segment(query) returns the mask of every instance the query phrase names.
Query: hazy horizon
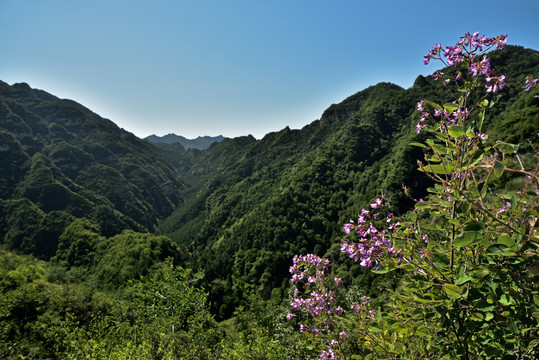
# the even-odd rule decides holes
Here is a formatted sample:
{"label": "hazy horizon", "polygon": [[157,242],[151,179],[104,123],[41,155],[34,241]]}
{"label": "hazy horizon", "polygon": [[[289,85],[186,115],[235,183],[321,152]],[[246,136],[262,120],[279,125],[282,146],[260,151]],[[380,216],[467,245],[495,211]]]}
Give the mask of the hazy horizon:
{"label": "hazy horizon", "polygon": [[63,0],[4,1],[0,5],[0,24],[3,55],[0,59],[0,79],[10,84],[23,82],[59,97],[74,100],[141,138],[154,134],[160,136],[172,133],[191,139],[201,136],[217,136],[234,137],[251,134],[260,140],[265,134],[286,128],[299,129],[320,117],[326,108],[367,87],[382,82],[391,82],[408,89],[418,75],[432,73],[440,64],[423,65],[422,58],[437,42],[452,46],[464,33],[477,31],[488,36],[507,34],[510,44],[539,49],[538,1],[527,0],[511,7],[500,1],[474,3],[473,9],[466,1],[455,1],[445,9],[431,1],[381,1],[374,4],[345,0],[331,3],[320,0],[256,2],[245,0],[191,2],[187,1],[96,1],[89,3]]}

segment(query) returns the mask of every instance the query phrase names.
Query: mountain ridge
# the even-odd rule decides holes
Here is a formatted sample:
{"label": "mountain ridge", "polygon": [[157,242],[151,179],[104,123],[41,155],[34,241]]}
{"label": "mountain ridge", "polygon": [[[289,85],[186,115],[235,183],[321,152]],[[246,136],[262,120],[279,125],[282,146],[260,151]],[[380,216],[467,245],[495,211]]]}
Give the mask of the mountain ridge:
{"label": "mountain ridge", "polygon": [[[0,229],[0,238],[9,248],[31,253],[39,257],[47,258],[54,255],[54,246],[36,247],[37,243],[57,243],[57,238],[74,218],[87,217],[99,225],[103,234],[111,236],[127,229],[139,231],[153,231],[159,219],[167,215],[182,202],[177,190],[184,185],[171,164],[161,154],[160,149],[120,128],[110,120],[101,117],[82,105],[70,100],[60,99],[42,90],[33,89],[23,82],[12,86],[0,81],[0,136],[2,143],[0,169],[2,173],[0,184],[0,213],[4,213],[4,221]],[[55,224],[55,230],[48,234],[38,231],[46,225],[47,214],[54,212],[65,221]],[[21,224],[16,214],[31,209],[36,209],[36,216]]]}
{"label": "mountain ridge", "polygon": [[170,133],[163,136],[158,136],[153,134],[144,138],[146,140],[152,143],[162,143],[171,144],[178,143],[182,145],[185,149],[194,148],[194,149],[203,150],[209,147],[216,142],[221,142],[225,137],[221,135],[215,136],[199,136],[194,139],[188,139],[183,136],[174,134],[175,133]]}

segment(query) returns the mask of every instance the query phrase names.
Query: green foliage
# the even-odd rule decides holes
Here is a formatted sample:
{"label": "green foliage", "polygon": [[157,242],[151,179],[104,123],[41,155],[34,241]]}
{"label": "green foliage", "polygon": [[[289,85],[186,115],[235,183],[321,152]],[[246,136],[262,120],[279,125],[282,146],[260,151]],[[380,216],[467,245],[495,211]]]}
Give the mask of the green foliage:
{"label": "green foliage", "polygon": [[315,356],[313,344],[304,341],[286,318],[286,307],[276,303],[275,299],[264,301],[256,290],[254,286],[239,282],[235,279],[234,288],[243,293],[241,304],[234,313],[234,317],[222,324],[228,326],[227,335],[221,342],[221,350],[220,359],[233,360],[239,360],[248,358],[273,360],[284,359],[306,359]]}
{"label": "green foliage", "polygon": [[149,274],[154,270],[160,267],[162,262],[169,257],[177,263],[181,261],[181,255],[176,246],[169,238],[162,236],[156,236],[149,234],[136,233],[132,231],[127,230],[122,233],[98,243],[96,247],[96,254],[93,262],[94,266],[92,272],[97,286],[104,289],[116,289],[125,287],[129,280],[136,280]]}
{"label": "green foliage", "polygon": [[105,239],[100,236],[98,227],[87,219],[75,219],[64,231],[59,238],[58,250],[55,257],[52,260],[63,264],[68,270],[73,267],[90,267],[94,262],[95,254],[98,244]]}
{"label": "green foliage", "polygon": [[173,266],[171,260],[167,261],[147,279],[131,282],[122,296],[123,307],[113,316],[96,316],[86,326],[81,326],[72,319],[66,319],[75,326],[76,331],[65,331],[61,333],[63,339],[64,353],[67,358],[77,359],[82,357],[95,358],[129,358],[133,357],[152,359],[216,359],[216,345],[219,341],[219,335],[212,318],[207,311],[206,294],[195,286],[202,274],[193,274],[188,270]]}

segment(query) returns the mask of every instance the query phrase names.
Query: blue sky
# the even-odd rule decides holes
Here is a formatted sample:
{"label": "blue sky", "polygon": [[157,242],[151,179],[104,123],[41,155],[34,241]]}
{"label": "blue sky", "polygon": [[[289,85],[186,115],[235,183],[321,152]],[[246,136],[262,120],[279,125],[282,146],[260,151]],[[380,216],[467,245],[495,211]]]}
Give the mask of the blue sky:
{"label": "blue sky", "polygon": [[171,132],[191,138],[201,135],[222,135],[230,137],[251,134],[258,138],[285,127],[300,128],[319,118],[327,107],[371,85],[385,80],[406,88],[411,86],[417,75],[432,73],[439,65],[423,65],[422,58],[434,44],[453,45],[463,33],[477,31],[488,36],[508,34],[509,43],[539,50],[539,1],[431,1],[264,0],[128,0],[84,1],[62,0],[0,0],[0,80],[9,83],[24,82],[62,98],[73,99],[138,136],[163,135]]}

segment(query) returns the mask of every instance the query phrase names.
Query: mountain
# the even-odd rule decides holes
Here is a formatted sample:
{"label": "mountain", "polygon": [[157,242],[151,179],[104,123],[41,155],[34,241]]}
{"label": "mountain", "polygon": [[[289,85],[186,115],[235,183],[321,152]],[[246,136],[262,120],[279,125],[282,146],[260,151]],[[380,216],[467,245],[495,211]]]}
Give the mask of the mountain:
{"label": "mountain", "polygon": [[[204,285],[209,292],[213,312],[224,318],[229,317],[239,302],[235,281],[255,285],[265,298],[285,296],[290,260],[294,254],[311,252],[337,259],[342,231],[341,226],[377,197],[382,196],[391,203],[395,213],[407,211],[413,201],[401,191],[405,185],[413,198],[421,198],[430,180],[417,170],[417,160],[423,157],[421,149],[408,145],[423,138],[413,130],[420,117],[415,104],[424,97],[440,103],[446,102],[444,84],[420,75],[409,90],[390,83],[381,83],[367,88],[328,108],[319,119],[299,130],[283,129],[257,140],[252,136],[224,139],[203,150],[185,147],[180,144],[154,144],[138,138],[73,101],[60,99],[24,84],[9,85],[0,81],[0,219],[0,242],[7,248],[47,259],[64,255],[68,242],[77,243],[75,234],[83,232],[111,238],[127,229],[164,235],[172,240],[186,258],[186,266],[205,271]],[[522,91],[525,76],[539,74],[539,52],[511,46],[491,55],[491,64],[507,77],[507,84],[485,122],[491,135],[490,141],[503,140],[539,148],[536,133],[539,127],[538,98]],[[368,283],[367,291],[374,294],[387,286],[383,277],[376,281],[354,267],[346,273],[349,281]]]}
{"label": "mountain", "polygon": [[182,136],[171,133],[160,137],[155,135],[151,135],[145,138],[144,139],[152,143],[163,143],[170,144],[179,143],[186,149],[192,148],[202,150],[206,149],[214,143],[222,141],[224,137],[220,135],[215,137],[207,136],[200,136],[195,139],[188,139]]}
{"label": "mountain", "polygon": [[169,215],[182,201],[178,191],[184,186],[173,165],[160,155],[161,150],[129,133],[74,101],[60,99],[44,91],[30,88],[28,84],[22,83],[11,86],[0,81],[0,170],[2,174],[0,182],[0,213],[3,220],[0,226],[0,241],[9,248],[47,258],[55,254],[59,236],[67,226],[77,218],[87,218],[95,222],[103,235],[111,236],[127,229],[142,231],[153,231],[159,220]]}
{"label": "mountain", "polygon": [[[388,291],[397,288],[399,272],[376,276],[340,254],[342,226],[378,197],[383,197],[396,215],[406,212],[431,184],[431,179],[415,169],[424,152],[410,142],[423,142],[429,135],[414,132],[420,116],[415,105],[421,99],[449,102],[444,84],[420,75],[409,90],[388,82],[374,85],[328,107],[321,118],[299,130],[284,129],[268,134],[260,140],[247,136],[222,140],[203,150],[165,143],[153,144],[131,134],[79,104],[21,84],[0,83],[0,293],[0,358],[10,359],[27,358],[194,358],[198,359],[233,358],[303,359],[318,357],[311,352],[318,348],[298,332],[294,321],[286,321],[291,295],[289,267],[295,254],[316,253],[330,260],[329,272],[342,279],[347,287],[345,296],[370,296],[373,310],[387,303]],[[489,56],[492,64],[508,81],[484,121],[490,144],[500,140],[520,144],[517,168],[532,167],[539,144],[539,89],[523,92],[524,78],[539,75],[539,51],[510,46]],[[517,262],[512,269],[500,267],[494,256],[489,264],[499,280],[493,289],[490,276],[481,275],[488,286],[484,297],[494,294],[515,310],[509,292],[499,295],[504,283],[516,290],[514,272],[523,270]],[[489,183],[491,193],[516,189],[521,176],[505,174]],[[525,324],[532,332],[532,297],[527,296]],[[506,323],[507,334],[514,334],[513,323]],[[507,320],[507,315],[497,310],[496,319]],[[446,320],[447,308],[436,306]],[[414,276],[413,280],[423,283],[423,276]],[[468,311],[464,297],[458,302]],[[533,283],[529,270],[523,276]],[[429,220],[436,210],[424,214]],[[491,319],[481,323],[490,326]]]}
{"label": "mountain", "polygon": [[[407,144],[423,139],[413,130],[420,117],[415,104],[424,97],[440,103],[446,102],[444,85],[428,77],[419,76],[411,89],[405,89],[390,83],[381,83],[354,94],[340,103],[331,105],[319,119],[299,130],[284,129],[267,135],[258,141],[250,137],[226,139],[203,152],[185,171],[189,179],[189,194],[184,194],[185,203],[159,225],[159,232],[171,238],[190,254],[189,267],[204,269],[214,311],[224,317],[230,316],[235,305],[234,282],[238,280],[257,285],[265,297],[282,296],[287,287],[288,267],[294,254],[314,253],[337,259],[343,234],[341,226],[377,197],[382,196],[392,204],[395,212],[408,211],[412,203],[402,190],[405,185],[413,198],[422,198],[430,180],[417,170],[417,160],[423,160],[422,150]],[[485,123],[491,131],[491,141],[501,140],[524,144],[530,141],[537,145],[536,130],[539,126],[536,98],[522,91],[525,74],[539,74],[539,52],[518,47],[509,47],[491,56],[492,65],[507,77],[507,85]],[[366,279],[356,273],[355,281],[369,282],[367,295],[374,295],[388,286],[379,280]]]}

